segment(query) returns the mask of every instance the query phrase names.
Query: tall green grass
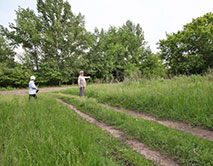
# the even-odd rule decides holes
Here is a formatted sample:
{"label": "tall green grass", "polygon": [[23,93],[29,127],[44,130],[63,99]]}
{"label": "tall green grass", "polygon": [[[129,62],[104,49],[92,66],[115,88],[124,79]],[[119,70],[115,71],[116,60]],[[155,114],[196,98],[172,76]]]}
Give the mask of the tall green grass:
{"label": "tall green grass", "polygon": [[55,97],[49,94],[40,94],[37,100],[28,101],[28,97],[0,96],[0,166],[7,166],[63,166],[119,166],[130,165],[134,166],[141,165],[155,165],[146,160],[132,150],[116,139],[110,136],[105,132],[95,126],[88,123],[83,120],[66,106],[56,101]]}
{"label": "tall green grass", "polygon": [[206,140],[198,138],[189,134],[184,133],[180,131],[166,127],[157,123],[150,121],[134,117],[124,113],[119,113],[101,105],[97,103],[97,101],[93,99],[82,98],[73,96],[61,96],[60,98],[65,101],[72,104],[82,111],[94,117],[98,120],[113,126],[124,131],[131,138],[135,138],[145,143],[154,149],[155,149],[170,156],[180,164],[186,166],[213,166],[213,142]]}
{"label": "tall green grass", "polygon": [[[150,80],[142,80],[139,82],[128,81],[123,83],[117,84],[103,84],[88,86],[85,91],[86,96],[96,98],[100,102],[107,103],[111,105],[125,108],[134,110],[148,114],[157,117],[161,119],[167,119],[189,123],[192,125],[201,126],[213,130],[213,78],[212,74],[207,76],[194,76],[188,77],[184,76],[180,77],[176,77],[172,79]],[[78,88],[74,89],[70,89],[63,92],[65,93],[78,95]]]}

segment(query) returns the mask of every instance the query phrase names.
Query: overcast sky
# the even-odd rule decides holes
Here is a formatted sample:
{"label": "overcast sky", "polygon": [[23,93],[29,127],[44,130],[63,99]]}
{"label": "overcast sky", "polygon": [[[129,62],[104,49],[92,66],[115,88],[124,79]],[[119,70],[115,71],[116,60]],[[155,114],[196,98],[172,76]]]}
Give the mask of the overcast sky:
{"label": "overcast sky", "polygon": [[[169,33],[176,32],[182,29],[183,25],[184,25],[192,21],[192,18],[196,18],[202,16],[208,12],[213,12],[213,0],[68,0],[72,7],[72,11],[76,14],[80,12],[85,16],[86,27],[89,31],[93,32],[95,27],[100,28],[108,29],[110,25],[118,27],[123,25],[127,20],[132,20],[135,24],[139,23],[143,29],[145,36],[145,40],[147,41],[153,52],[158,52],[156,44],[160,39],[165,39],[165,32]],[[14,22],[15,16],[15,11],[20,6],[24,8],[29,7],[34,10],[36,10],[36,0],[0,0],[0,25],[8,26],[8,22]]]}

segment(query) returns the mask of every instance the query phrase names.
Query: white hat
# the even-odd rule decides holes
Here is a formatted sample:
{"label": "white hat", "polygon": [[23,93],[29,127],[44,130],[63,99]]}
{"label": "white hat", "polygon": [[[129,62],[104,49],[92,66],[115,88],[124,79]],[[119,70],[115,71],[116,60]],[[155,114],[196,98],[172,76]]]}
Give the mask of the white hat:
{"label": "white hat", "polygon": [[35,76],[31,76],[30,78],[31,80],[35,80],[37,78]]}
{"label": "white hat", "polygon": [[80,74],[85,72],[82,71],[79,72]]}

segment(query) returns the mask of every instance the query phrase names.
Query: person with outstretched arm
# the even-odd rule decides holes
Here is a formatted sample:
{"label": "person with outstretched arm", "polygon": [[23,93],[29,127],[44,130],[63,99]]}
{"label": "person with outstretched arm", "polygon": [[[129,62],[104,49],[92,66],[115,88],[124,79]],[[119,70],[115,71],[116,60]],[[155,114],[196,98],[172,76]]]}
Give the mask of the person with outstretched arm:
{"label": "person with outstretched arm", "polygon": [[36,86],[34,80],[35,82],[36,77],[35,76],[31,76],[30,78],[29,87],[29,99],[30,101],[31,97],[35,97],[33,98],[37,99],[36,93],[39,91],[38,88],[38,86]]}
{"label": "person with outstretched arm", "polygon": [[84,72],[82,71],[80,71],[80,74],[78,78],[78,86],[80,90],[80,95],[79,93],[80,97],[84,96],[84,90],[86,86],[86,79],[88,78],[92,78],[89,76],[84,76]]}

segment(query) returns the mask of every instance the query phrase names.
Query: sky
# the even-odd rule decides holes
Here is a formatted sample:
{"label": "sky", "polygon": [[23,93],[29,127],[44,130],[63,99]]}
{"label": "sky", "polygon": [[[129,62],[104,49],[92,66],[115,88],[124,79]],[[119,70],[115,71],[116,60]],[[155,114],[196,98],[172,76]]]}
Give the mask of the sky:
{"label": "sky", "polygon": [[[85,16],[85,25],[88,31],[93,32],[95,27],[99,28],[97,29],[103,28],[106,30],[111,26],[119,27],[123,25],[127,20],[131,20],[134,24],[140,24],[144,32],[145,38],[153,52],[155,53],[159,51],[156,44],[161,39],[166,39],[166,33],[172,33],[182,29],[185,24],[190,23],[194,17],[194,19],[203,15],[209,12],[213,12],[213,0],[67,0],[71,5],[72,11],[76,14],[80,13],[79,12]],[[36,0],[0,0],[0,25],[7,27],[9,22],[13,23],[16,17],[15,12],[20,5],[23,9],[28,7],[36,12]]]}

